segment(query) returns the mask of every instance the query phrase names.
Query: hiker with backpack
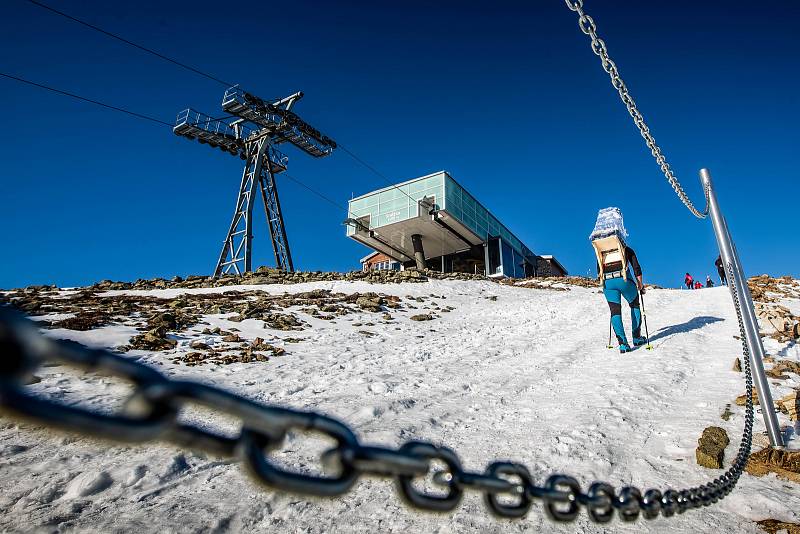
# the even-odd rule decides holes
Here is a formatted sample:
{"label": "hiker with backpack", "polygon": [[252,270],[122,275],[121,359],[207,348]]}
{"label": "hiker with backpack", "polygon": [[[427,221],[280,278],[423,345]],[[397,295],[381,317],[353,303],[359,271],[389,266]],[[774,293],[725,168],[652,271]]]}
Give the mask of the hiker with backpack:
{"label": "hiker with backpack", "polygon": [[[627,236],[620,209],[611,207],[599,210],[595,228],[590,237],[597,259],[598,274],[611,314],[611,324],[618,342],[620,353],[627,353],[646,343],[646,338],[641,336],[642,316],[640,305],[640,297],[645,291],[642,279],[642,270],[634,250],[625,243]],[[632,327],[632,345],[628,343],[621,316],[621,303],[622,297],[629,303]]]}
{"label": "hiker with backpack", "polygon": [[710,276],[711,275],[707,275],[706,280],[706,285],[705,287],[709,288],[714,287],[714,283]]}

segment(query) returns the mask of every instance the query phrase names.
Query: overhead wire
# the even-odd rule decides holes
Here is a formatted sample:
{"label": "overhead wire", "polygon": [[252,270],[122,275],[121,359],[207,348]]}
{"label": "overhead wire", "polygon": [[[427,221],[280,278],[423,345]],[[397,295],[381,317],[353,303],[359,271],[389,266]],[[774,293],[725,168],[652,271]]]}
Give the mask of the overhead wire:
{"label": "overhead wire", "polygon": [[82,101],[90,103],[109,109],[127,114],[139,118],[172,127],[173,124],[147,115],[116,106],[112,105],[56,88],[3,72],[0,72],[1,76],[23,83],[47,90]]}
{"label": "overhead wire", "polygon": [[373,166],[365,161],[353,152],[337,141],[337,147],[339,148],[357,162],[377,176],[381,177],[385,181],[390,185],[392,189],[397,189],[413,202],[417,202],[417,199],[415,199],[405,191],[397,184],[396,184],[387,176],[379,171]]}
{"label": "overhead wire", "polygon": [[[151,54],[159,58],[229,87],[236,85],[225,81],[213,75],[174,59],[145,46],[134,42],[119,35],[47,5],[37,0],[26,0],[30,3],[72,21],[143,51]],[[380,177],[392,188],[400,191],[413,202],[417,201],[387,176],[346,147],[337,142],[338,147],[355,161],[374,174]]]}
{"label": "overhead wire", "polygon": [[[168,126],[172,128],[173,124],[148,115],[136,112],[117,106],[109,104],[43,84],[39,83],[3,72],[0,72],[0,76],[43,89],[65,96],[96,105],[104,108],[119,112],[138,118],[159,124]],[[348,210],[319,191],[304,183],[300,180],[285,173],[281,173],[292,181],[300,185],[320,198],[332,204],[340,209]],[[212,120],[221,120],[227,117],[220,118]]]}
{"label": "overhead wire", "polygon": [[134,47],[180,67],[229,87],[235,85],[203,71],[195,67],[169,57],[154,50],[129,40],[119,35],[104,29],[35,0],[26,0],[30,3],[44,9],[77,23]]}
{"label": "overhead wire", "polygon": [[333,200],[329,197],[292,176],[285,171],[284,171],[280,173],[280,175],[287,178],[301,186],[320,198],[320,199],[324,200],[334,206],[345,211],[350,215],[351,213],[349,209],[345,207],[341,204]]}

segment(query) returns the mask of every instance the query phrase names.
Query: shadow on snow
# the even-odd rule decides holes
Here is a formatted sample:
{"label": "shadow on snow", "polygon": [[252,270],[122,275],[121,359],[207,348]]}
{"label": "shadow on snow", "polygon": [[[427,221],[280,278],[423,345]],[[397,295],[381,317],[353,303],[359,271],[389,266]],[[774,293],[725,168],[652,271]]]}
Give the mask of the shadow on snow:
{"label": "shadow on snow", "polygon": [[707,325],[715,323],[723,320],[722,318],[710,316],[700,316],[683,323],[662,328],[649,339],[651,343],[657,340],[668,337],[674,334],[685,333],[694,330],[702,328]]}

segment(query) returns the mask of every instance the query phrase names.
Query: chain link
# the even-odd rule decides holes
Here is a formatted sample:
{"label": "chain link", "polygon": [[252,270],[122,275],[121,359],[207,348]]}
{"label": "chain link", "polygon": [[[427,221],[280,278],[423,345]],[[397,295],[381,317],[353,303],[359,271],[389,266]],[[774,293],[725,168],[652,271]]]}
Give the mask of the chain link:
{"label": "chain link", "polygon": [[[525,465],[503,461],[491,463],[482,474],[465,470],[453,449],[413,440],[396,449],[362,445],[351,429],[341,421],[321,414],[261,404],[227,391],[192,381],[172,380],[146,365],[104,350],[86,348],[74,342],[48,339],[40,334],[36,325],[6,307],[0,307],[0,409],[7,413],[40,424],[95,437],[130,443],[165,441],[218,456],[238,458],[256,481],[270,488],[307,495],[332,497],[347,493],[363,474],[393,478],[404,502],[418,509],[446,512],[457,508],[466,490],[479,491],[492,514],[508,518],[524,517],[537,499],[551,520],[559,522],[574,521],[583,506],[594,523],[608,523],[617,514],[622,521],[665,517],[717,502],[731,492],[741,475],[750,452],[753,422],[752,379],[738,294],[731,285],[743,346],[743,362],[746,384],[746,416],[741,445],[730,469],[708,484],[678,491],[624,487],[619,490],[604,482],[594,482],[585,494],[575,478],[559,474],[551,475],[542,486],[537,486]],[[74,406],[69,406],[33,395],[25,389],[25,379],[41,365],[50,362],[128,379],[135,388],[119,413],[110,415]],[[322,454],[321,462],[329,476],[310,475],[285,470],[270,459],[270,452],[281,448],[289,430],[320,433],[336,441],[336,446]],[[177,420],[182,410],[193,403],[242,420],[239,436],[231,437]],[[431,478],[434,483],[445,487],[445,492],[426,493],[414,484],[422,478]],[[433,472],[433,461],[444,464],[447,469]],[[728,280],[733,280],[732,265],[727,264]]]}
{"label": "chain link", "polygon": [[664,175],[684,205],[697,217],[701,219],[707,217],[709,208],[709,190],[704,186],[706,206],[701,213],[688,197],[656,142],[636,104],[620,75],[616,64],[609,56],[605,42],[598,36],[595,21],[583,11],[583,0],[565,0],[567,7],[578,14],[578,24],[581,31],[591,38],[591,49],[600,59],[603,70],[609,75],[612,85],[616,90],[643,138]]}

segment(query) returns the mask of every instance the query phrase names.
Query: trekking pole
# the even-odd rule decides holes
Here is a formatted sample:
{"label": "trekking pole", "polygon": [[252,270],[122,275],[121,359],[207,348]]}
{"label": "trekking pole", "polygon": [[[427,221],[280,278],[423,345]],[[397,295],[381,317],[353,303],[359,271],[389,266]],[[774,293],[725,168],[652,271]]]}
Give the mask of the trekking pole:
{"label": "trekking pole", "polygon": [[653,350],[652,344],[650,344],[648,327],[647,322],[647,318],[643,296],[643,294],[640,290],[639,297],[641,305],[642,316],[645,329],[647,344],[645,347],[646,350]]}
{"label": "trekking pole", "polygon": [[612,330],[612,326],[611,319],[609,321],[609,330],[607,347],[608,349],[612,349],[613,347],[611,343]]}

